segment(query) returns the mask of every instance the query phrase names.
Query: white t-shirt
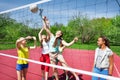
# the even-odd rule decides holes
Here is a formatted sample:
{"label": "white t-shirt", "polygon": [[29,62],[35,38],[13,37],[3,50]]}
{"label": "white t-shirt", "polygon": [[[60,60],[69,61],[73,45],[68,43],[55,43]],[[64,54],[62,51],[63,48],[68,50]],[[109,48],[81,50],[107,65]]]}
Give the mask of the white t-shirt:
{"label": "white t-shirt", "polygon": [[42,54],[48,54],[50,52],[49,47],[49,46],[48,42],[43,41],[42,43],[43,47],[42,50]]}
{"label": "white t-shirt", "polygon": [[112,50],[107,47],[106,48],[105,50],[100,50],[102,49],[98,48],[95,50],[95,60],[94,63],[95,61],[95,66],[98,68],[109,68],[109,56],[113,55],[113,54]]}

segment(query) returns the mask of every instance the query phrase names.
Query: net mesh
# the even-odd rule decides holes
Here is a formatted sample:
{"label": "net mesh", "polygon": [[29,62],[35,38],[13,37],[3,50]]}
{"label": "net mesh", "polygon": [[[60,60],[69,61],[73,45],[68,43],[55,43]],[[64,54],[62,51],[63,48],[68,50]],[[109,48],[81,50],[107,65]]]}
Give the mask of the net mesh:
{"label": "net mesh", "polygon": [[[74,48],[77,46],[78,49],[72,50],[73,49],[65,50],[63,55],[68,63],[71,67],[88,71],[91,71],[94,55],[94,51],[88,49],[95,49],[97,46],[95,44],[91,45],[90,43],[96,43],[96,38],[100,35],[104,35],[108,36],[111,42],[113,51],[115,51],[118,55],[120,51],[119,47],[120,43],[119,44],[120,37],[119,39],[120,33],[119,23],[120,17],[120,1],[118,0],[68,0],[53,0],[43,3],[38,3],[38,7],[43,10],[43,15],[47,16],[50,22],[51,28],[53,32],[59,29],[63,30],[65,34],[64,39],[69,42],[73,37],[77,35],[80,39],[79,42],[72,46]],[[15,49],[11,50],[5,50],[3,49],[8,49],[15,48],[15,42],[19,37],[24,36],[32,35],[37,37],[39,31],[42,26],[42,21],[40,15],[39,17],[39,12],[37,13],[32,13],[29,8],[30,5],[27,5],[27,6],[20,9],[13,10],[9,10],[5,12],[0,12],[0,52],[7,53],[5,54],[18,55],[15,53],[17,53]],[[16,74],[15,69],[16,60],[15,60],[11,58],[7,58],[7,60],[3,60],[6,59],[2,56],[0,56],[1,60],[1,65],[0,63],[1,68],[7,67],[10,72],[9,73],[5,70],[7,69],[2,69],[0,72],[2,78],[4,77],[4,79],[5,80],[9,79],[13,80],[16,79],[16,76],[10,75],[11,71],[14,75]],[[38,66],[39,67],[41,66],[37,64],[31,64],[30,67],[28,76],[30,77],[28,79],[34,80],[33,79],[37,80],[41,78],[40,67],[38,71],[38,69],[34,69],[34,67]],[[120,57],[116,56],[115,63],[115,67],[114,76],[120,77],[120,73],[119,64],[117,64],[119,58]],[[35,55],[33,54],[32,55],[30,59],[37,60],[39,60],[39,56],[41,55],[41,51],[39,47],[38,49],[31,52],[32,53],[36,51]],[[80,74],[80,78],[84,79],[85,80],[90,80],[92,76],[85,76]],[[64,70],[59,70],[60,74],[62,74]],[[85,31],[82,26],[88,26],[87,28],[85,27]],[[83,43],[83,47],[79,44]],[[87,49],[85,50],[77,50],[79,49]],[[77,53],[76,55],[72,54],[76,52]],[[68,56],[67,52],[68,53],[70,54]],[[52,73],[49,75],[52,76]],[[42,1],[46,1],[48,0],[44,0]],[[103,26],[107,26],[107,28],[105,27]],[[62,77],[64,74],[60,76]],[[84,43],[87,43],[87,45],[85,44]],[[9,77],[6,77],[4,76],[8,76]],[[112,22],[112,23],[109,22],[113,21]],[[81,54],[84,53],[84,55]],[[70,79],[73,80],[73,78]]]}
{"label": "net mesh", "polygon": [[[119,20],[120,9],[119,2],[119,0],[92,0],[94,1],[86,0],[85,1],[79,0],[59,0],[61,1],[55,0],[51,1],[47,0],[48,1],[44,0],[42,0],[47,2],[45,3],[38,3],[38,7],[43,9],[43,15],[47,16],[50,21],[51,26],[55,26],[59,27],[64,26],[70,26],[70,25],[74,27],[74,26],[78,26],[80,29],[77,29],[81,32],[77,32],[74,34],[69,36],[72,36],[78,34],[79,34],[81,39],[84,36],[80,35],[81,34],[85,35],[81,31],[81,26],[88,26],[91,28],[90,25],[101,26],[103,26],[98,24],[99,20],[95,25],[94,21],[98,19],[105,18],[105,21],[104,19],[102,20],[106,22],[104,24],[102,23],[100,23],[106,26],[109,24],[109,19],[115,19],[115,18],[117,15]],[[31,33],[33,35],[37,35],[37,32],[38,34],[40,28],[42,27],[42,23],[41,19],[39,15],[39,11],[38,13],[32,13],[29,8],[30,5],[28,5],[22,8],[18,8],[13,11],[14,10],[9,10],[5,12],[1,12],[0,14],[1,18],[1,24],[2,28],[4,24],[4,28],[7,28],[8,24],[10,28],[13,27],[14,29],[15,25],[19,30],[19,32],[23,32],[21,31],[23,30],[20,30],[19,26],[23,26],[23,28],[27,28],[30,28],[25,31],[29,33],[30,33],[30,31],[30,30],[34,31],[36,34]],[[107,31],[104,31],[97,35],[97,36],[103,34],[103,35],[107,35],[112,41],[114,43],[119,42],[116,40],[120,40],[116,37],[119,36],[119,29],[117,28],[114,29],[114,34],[110,34],[113,32],[110,30],[113,28],[109,27],[110,29],[108,29],[108,34],[106,33]],[[2,37],[12,37],[13,36],[6,36],[9,34],[14,36],[13,37],[16,41],[17,38],[15,36],[20,36],[20,34],[21,33],[18,33],[19,35],[15,34],[15,32],[11,33],[7,32],[4,35],[2,30],[0,39],[5,39]],[[87,42],[91,41],[91,36],[90,39],[89,38],[85,41]],[[88,20],[93,20],[93,23],[91,24],[92,23]],[[73,24],[71,23],[75,21],[75,23]],[[88,33],[95,34],[91,32],[90,32]],[[14,23],[14,25],[10,25],[13,23]],[[79,18],[80,18],[80,20],[76,19]],[[86,24],[87,21],[88,25],[86,25]],[[86,23],[85,21],[85,20],[87,20]],[[94,28],[93,31],[95,32]],[[118,25],[120,24],[118,23],[117,23]],[[26,34],[27,33],[23,34],[26,35]],[[90,31],[89,28],[88,30]],[[25,30],[22,31],[24,32]],[[8,30],[10,29],[6,29]],[[16,31],[15,29],[14,31]],[[68,32],[67,30],[66,32]],[[88,35],[90,36],[92,35]],[[69,40],[68,38],[67,40]],[[81,23],[78,23],[79,22]],[[74,28],[73,29],[74,31]],[[87,32],[87,29],[86,30]],[[114,35],[116,36],[113,36]]]}
{"label": "net mesh", "polygon": [[[39,72],[41,72],[40,65],[44,65],[49,66],[51,67],[49,72],[50,74],[48,79],[50,80],[55,79],[51,76],[53,76],[52,69],[52,67],[57,68],[59,73],[59,80],[67,79],[66,78],[66,76],[63,70],[66,70],[70,72],[67,72],[67,74],[69,78],[69,80],[75,80],[75,78],[71,72],[71,71],[73,72],[77,72],[80,80],[82,79],[85,80],[83,79],[90,80],[92,75],[93,76],[94,76],[103,78],[113,80],[119,80],[120,78],[118,77],[113,77],[99,74],[93,73],[89,71],[86,71],[85,68],[88,68],[86,67],[85,66],[89,66],[87,65],[84,66],[85,67],[84,69],[82,70],[77,68],[76,69],[74,68],[61,67],[61,66],[54,65],[41,62],[38,61],[40,55],[38,55],[37,51],[40,49],[35,49],[37,50],[33,50],[34,54],[31,52],[32,53],[30,59],[20,58],[19,59],[25,60],[29,61],[29,67],[27,77],[27,79],[33,80],[31,79],[42,79],[42,74]],[[3,68],[3,70],[2,68],[0,75],[1,73],[1,79],[5,80],[9,79],[10,80],[16,80],[17,78],[18,77],[14,75],[16,74],[15,71],[16,73],[15,69],[15,65],[14,67],[16,60],[17,59],[19,58],[13,55],[15,55],[15,49],[13,50],[10,51],[10,49],[8,54],[6,49],[6,51],[0,51],[5,53],[0,53],[1,62],[0,65],[1,63],[0,67]],[[69,63],[69,65],[70,63],[72,67],[75,64],[71,64],[69,61],[71,60],[67,59]],[[68,50],[65,51],[69,52]],[[4,59],[7,58],[7,60]],[[78,67],[80,68],[82,66]],[[11,74],[9,73],[12,72]],[[36,58],[35,56],[36,54]],[[73,60],[75,60],[74,58]],[[74,63],[76,63],[75,61]]]}

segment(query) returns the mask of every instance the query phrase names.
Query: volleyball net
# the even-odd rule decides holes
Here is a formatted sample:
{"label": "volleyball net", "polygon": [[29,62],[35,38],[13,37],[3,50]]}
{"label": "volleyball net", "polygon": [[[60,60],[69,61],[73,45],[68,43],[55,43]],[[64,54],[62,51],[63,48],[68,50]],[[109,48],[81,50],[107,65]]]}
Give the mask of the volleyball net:
{"label": "volleyball net", "polygon": [[[65,40],[69,42],[73,37],[78,36],[80,39],[76,45],[77,46],[82,45],[79,43],[87,43],[92,42],[90,43],[96,42],[96,37],[97,37],[102,34],[108,36],[112,44],[117,45],[119,45],[120,43],[118,43],[120,39],[119,37],[120,35],[119,23],[120,17],[120,1],[118,0],[83,0],[42,0],[37,2],[29,4],[19,7],[4,11],[0,12],[0,49],[8,49],[15,48],[15,42],[19,37],[23,36],[29,36],[27,35],[35,36],[37,37],[39,32],[42,27],[42,20],[39,14],[39,10],[36,14],[31,12],[29,7],[34,4],[38,4],[37,5],[39,9],[43,9],[43,16],[47,16],[50,22],[51,27],[50,28],[53,33],[58,30],[62,30],[65,35],[63,36]],[[87,48],[86,51],[77,51],[78,54],[71,54],[75,52],[73,52],[70,50],[63,53],[70,53],[70,54],[63,54],[70,57],[65,57],[65,58],[69,63],[67,64],[73,64],[69,66],[73,66],[76,68],[67,68],[60,66],[49,64],[43,63],[37,60],[37,62],[33,57],[38,57],[39,55],[38,56],[34,55],[33,56],[32,59],[23,59],[32,63],[33,64],[37,64],[38,68],[41,65],[46,65],[51,67],[55,67],[59,69],[62,69],[79,73],[80,74],[86,75],[99,77],[112,80],[120,80],[120,76],[119,69],[116,68],[116,72],[117,72],[119,77],[115,77],[103,75],[98,74],[90,72],[90,68],[88,71],[87,69],[88,67],[92,68],[91,65],[85,65],[87,64],[91,64],[94,55],[93,54],[94,52],[91,53],[88,49],[91,48],[89,44],[87,46],[83,45]],[[4,62],[9,57],[8,64],[9,62],[10,63],[10,65],[15,64],[15,60],[12,63],[10,61],[11,59],[18,59],[18,57],[14,56],[18,53],[11,55],[11,50],[10,50],[6,52],[9,54],[0,53],[0,59]],[[72,57],[72,59],[76,58],[77,62],[71,61],[71,57]],[[94,45],[92,49],[94,49],[98,46]],[[120,49],[116,49],[119,55]],[[2,71],[1,69],[1,74],[4,73],[3,69]],[[84,47],[80,46],[79,49],[83,48]],[[80,64],[76,64],[79,60]],[[114,66],[118,68],[119,65]],[[1,62],[1,67],[3,63]],[[4,64],[4,66],[7,65],[7,64]],[[82,55],[81,59],[80,55]],[[78,67],[82,66],[82,68]],[[35,67],[37,66],[32,65]],[[87,80],[86,77],[85,80]],[[92,53],[92,58],[91,56]],[[87,62],[86,60],[87,57]],[[74,69],[77,68],[79,69]]]}
{"label": "volleyball net", "polygon": [[[23,6],[0,12],[0,16],[1,22],[0,22],[2,27],[1,28],[0,37],[1,39],[0,40],[4,39],[3,41],[4,43],[4,40],[9,40],[14,41],[19,37],[22,35],[25,36],[29,34],[32,35],[36,35],[37,37],[37,34],[42,26],[42,20],[40,16],[39,15],[39,10],[37,13],[33,13],[31,12],[29,7],[33,4],[37,4],[37,5],[39,9],[43,9],[43,16],[47,16],[50,22],[51,27],[54,33],[55,33],[56,30],[59,29],[63,30],[63,33],[68,33],[68,34],[68,35],[63,37],[67,38],[65,39],[69,41],[71,39],[68,37],[74,37],[72,36],[79,35],[78,38],[84,38],[79,42],[86,43],[84,42],[88,43],[96,40],[96,36],[98,36],[101,34],[108,36],[111,40],[111,42],[115,43],[118,42],[119,38],[118,37],[116,37],[120,35],[118,27],[116,27],[120,24],[116,22],[120,21],[119,20],[120,8],[119,4],[120,4],[119,0],[92,0],[94,1],[86,0],[85,1],[79,0],[42,0],[37,2],[29,4]],[[72,31],[77,31],[72,34],[69,34],[69,32],[74,32]],[[88,27],[83,27],[83,26],[87,26]],[[86,29],[81,29],[81,28],[85,28]],[[105,26],[107,26],[107,30],[106,28]]]}
{"label": "volleyball net", "polygon": [[[39,61],[28,59],[23,58],[19,58],[15,56],[2,53],[0,53],[0,56],[4,56],[4,58],[10,57],[11,58],[18,59],[25,60],[34,64],[45,65],[46,66],[53,67],[59,69],[70,71],[79,73],[80,74],[86,75],[99,77],[109,80],[120,80],[120,78],[109,76],[95,73],[91,72],[78,69],[72,68],[68,68],[56,65],[45,63]],[[36,67],[37,67],[37,66],[36,65]]]}

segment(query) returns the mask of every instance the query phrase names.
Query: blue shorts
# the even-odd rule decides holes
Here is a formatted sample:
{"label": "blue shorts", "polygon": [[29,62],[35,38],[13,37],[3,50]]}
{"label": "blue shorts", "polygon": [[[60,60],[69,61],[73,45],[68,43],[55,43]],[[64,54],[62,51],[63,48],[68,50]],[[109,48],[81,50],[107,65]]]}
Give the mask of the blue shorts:
{"label": "blue shorts", "polygon": [[[100,74],[107,75],[108,75],[108,70],[104,69],[99,69],[95,67],[94,68],[93,72]],[[93,76],[92,75],[92,80],[107,80],[102,78],[101,78]]]}
{"label": "blue shorts", "polygon": [[26,68],[28,68],[28,64],[17,64],[16,66],[16,70],[18,70],[18,71],[22,70]]}

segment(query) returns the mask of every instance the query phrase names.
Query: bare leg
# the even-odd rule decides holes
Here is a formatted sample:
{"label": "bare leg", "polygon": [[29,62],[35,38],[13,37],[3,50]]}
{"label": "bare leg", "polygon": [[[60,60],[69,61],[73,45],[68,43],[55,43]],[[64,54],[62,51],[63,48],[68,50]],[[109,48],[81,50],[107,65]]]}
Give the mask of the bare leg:
{"label": "bare leg", "polygon": [[27,68],[25,68],[24,70],[23,68],[22,75],[22,80],[26,80],[27,70]]}
{"label": "bare leg", "polygon": [[[49,66],[45,66],[45,80],[48,80],[49,72]],[[45,57],[46,59],[45,58],[46,61],[45,62],[49,64],[50,64],[50,59],[49,55]]]}
{"label": "bare leg", "polygon": [[[53,72],[56,80],[59,80],[58,75],[58,70],[57,69],[53,67]],[[51,64],[57,65],[56,64],[56,63],[52,61],[51,60]]]}
{"label": "bare leg", "polygon": [[45,80],[48,80],[48,72],[45,72]]}
{"label": "bare leg", "polygon": [[[54,65],[58,65],[56,63],[56,59],[55,59],[57,55],[58,54],[55,54],[49,53],[50,57],[50,63]],[[58,76],[58,72],[56,68],[53,67],[53,73],[55,77],[56,80],[59,80]]]}
{"label": "bare leg", "polygon": [[[67,67],[68,67],[68,66],[65,60],[61,54],[59,57],[60,58],[58,58],[62,66]],[[79,80],[79,78],[75,72],[70,72],[75,76],[76,80]]]}
{"label": "bare leg", "polygon": [[41,70],[42,76],[42,80],[45,80],[45,74],[44,70]]}
{"label": "bare leg", "polygon": [[18,80],[22,80],[22,69],[21,71],[17,71],[17,74]]}

